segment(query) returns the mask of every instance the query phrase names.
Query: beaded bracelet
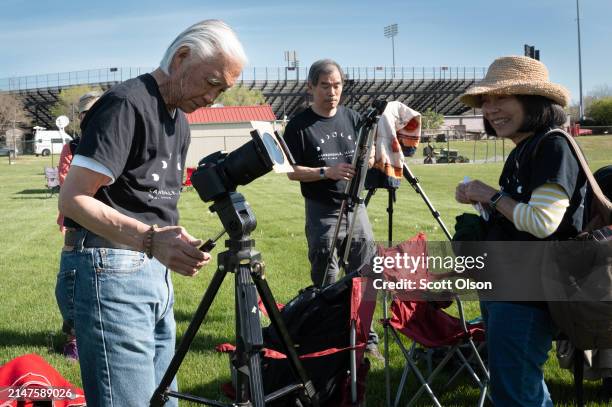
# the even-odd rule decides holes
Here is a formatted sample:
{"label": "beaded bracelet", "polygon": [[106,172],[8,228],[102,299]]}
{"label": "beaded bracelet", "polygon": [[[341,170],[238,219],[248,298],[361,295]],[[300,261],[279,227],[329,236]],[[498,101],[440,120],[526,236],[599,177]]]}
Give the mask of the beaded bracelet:
{"label": "beaded bracelet", "polygon": [[157,225],[155,224],[151,225],[149,229],[147,230],[144,242],[144,251],[147,257],[150,259],[154,256],[152,255],[153,245],[153,236],[156,231]]}

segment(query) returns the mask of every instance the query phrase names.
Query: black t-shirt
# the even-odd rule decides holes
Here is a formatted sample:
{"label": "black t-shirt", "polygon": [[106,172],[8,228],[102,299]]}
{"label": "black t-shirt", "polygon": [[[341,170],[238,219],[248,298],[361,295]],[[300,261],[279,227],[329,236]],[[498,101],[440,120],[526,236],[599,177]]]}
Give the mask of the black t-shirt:
{"label": "black t-shirt", "polygon": [[[146,74],[117,85],[103,95],[88,113],[82,124],[82,137],[75,154],[91,158],[105,166],[112,172],[115,182],[98,190],[94,197],[122,213],[148,224],[163,226],[178,224],[177,202],[179,197],[186,155],[190,140],[189,126],[184,113],[177,109],[174,118],[169,114],[156,82],[151,75]],[[67,220],[65,226],[76,227],[73,221]]]}
{"label": "black t-shirt", "polygon": [[[343,106],[339,106],[335,115],[330,118],[319,116],[310,108],[297,115],[288,123],[283,136],[285,141],[295,160],[297,165],[308,167],[329,167],[342,163],[350,163],[356,148],[358,134],[357,127],[360,118],[358,113]],[[346,181],[321,180],[313,182],[301,182],[301,190],[304,197],[324,203],[333,204],[341,204],[341,194],[345,192]]]}
{"label": "black t-shirt", "polygon": [[[534,190],[547,183],[558,184],[563,188],[570,199],[570,204],[557,230],[545,240],[566,240],[575,236],[582,229],[586,180],[578,162],[566,140],[560,135],[541,133],[521,141],[508,156],[498,183],[502,190],[517,202],[528,203]],[[527,232],[518,231],[512,222],[496,211],[491,219],[487,240],[508,241],[526,241],[539,239]]]}

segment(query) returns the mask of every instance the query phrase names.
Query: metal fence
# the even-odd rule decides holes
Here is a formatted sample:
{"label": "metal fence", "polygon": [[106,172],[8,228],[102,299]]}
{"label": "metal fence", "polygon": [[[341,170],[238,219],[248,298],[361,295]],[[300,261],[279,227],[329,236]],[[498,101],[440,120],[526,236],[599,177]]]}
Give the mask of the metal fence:
{"label": "metal fence", "polygon": [[[429,163],[434,164],[451,163],[481,163],[504,162],[507,156],[514,146],[510,141],[493,137],[488,137],[483,133],[468,133],[455,130],[439,130],[437,131],[423,131],[420,144],[418,150],[410,160],[414,163]],[[427,152],[427,147],[434,149],[429,155]]]}
{"label": "metal fence", "polygon": [[[151,72],[155,68],[137,67],[112,67],[99,69],[4,78],[0,78],[0,91],[18,91],[42,88],[61,88],[76,85],[119,82],[132,78],[147,72]],[[348,80],[422,80],[426,79],[437,80],[475,80],[482,79],[487,70],[483,67],[390,67],[378,66],[380,67],[345,67],[344,69]],[[285,67],[245,67],[238,82],[298,80],[307,80],[308,67],[289,68]]]}
{"label": "metal fence", "polygon": [[0,91],[17,91],[44,88],[60,88],[79,85],[116,82],[120,82],[137,76],[147,72],[151,72],[152,68],[135,68],[129,67],[127,68],[110,68],[91,70],[77,71],[47,74],[5,78],[0,79]]}

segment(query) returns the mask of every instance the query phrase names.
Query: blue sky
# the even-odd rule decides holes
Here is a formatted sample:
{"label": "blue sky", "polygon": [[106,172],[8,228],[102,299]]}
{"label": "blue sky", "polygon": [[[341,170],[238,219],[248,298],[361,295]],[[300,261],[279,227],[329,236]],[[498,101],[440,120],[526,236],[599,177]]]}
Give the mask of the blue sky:
{"label": "blue sky", "polygon": [[[187,26],[202,19],[219,17],[233,26],[244,44],[251,66],[284,66],[284,50],[296,50],[303,67],[322,57],[332,57],[345,66],[391,66],[391,41],[383,36],[383,26],[394,23],[399,24],[399,33],[395,40],[396,65],[424,67],[454,66],[486,67],[498,56],[523,53],[523,43],[535,45],[541,52],[541,59],[549,68],[552,79],[569,87],[574,100],[578,100],[578,79],[576,9],[575,0],[473,0],[305,1],[214,1],[191,0],[155,1],[108,0],[99,2],[39,0],[0,0],[0,78],[118,66],[155,67],[169,42]],[[612,83],[612,0],[580,0],[584,94],[599,85]]]}

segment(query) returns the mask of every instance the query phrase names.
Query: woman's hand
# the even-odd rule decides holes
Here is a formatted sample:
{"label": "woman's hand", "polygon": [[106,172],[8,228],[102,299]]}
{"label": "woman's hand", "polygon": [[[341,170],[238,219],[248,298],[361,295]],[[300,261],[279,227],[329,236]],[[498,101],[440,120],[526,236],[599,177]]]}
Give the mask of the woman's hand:
{"label": "woman's hand", "polygon": [[460,203],[469,204],[478,202],[488,204],[490,200],[497,191],[497,190],[478,180],[474,180],[466,183],[459,183],[456,188],[455,195],[456,200]]}

